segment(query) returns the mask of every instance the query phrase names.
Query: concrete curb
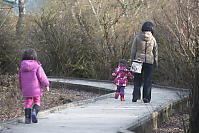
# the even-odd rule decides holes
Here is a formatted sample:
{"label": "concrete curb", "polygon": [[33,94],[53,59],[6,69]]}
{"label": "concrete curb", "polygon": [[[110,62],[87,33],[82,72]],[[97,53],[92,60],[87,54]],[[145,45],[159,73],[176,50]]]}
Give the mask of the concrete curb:
{"label": "concrete curb", "polygon": [[76,80],[83,80],[97,82],[101,82],[114,83],[114,81],[108,80],[102,80],[94,79],[80,78],[68,77],[54,76],[48,76],[48,78],[52,78],[63,79],[67,79],[71,80],[69,79]]}
{"label": "concrete curb", "polygon": [[57,87],[55,86],[59,85],[57,86],[62,85],[69,88],[73,90],[79,90],[78,88],[82,88],[80,90],[83,90],[87,92],[94,92],[94,93],[102,95],[114,92],[114,90],[104,88],[91,86],[85,85],[76,84],[61,82],[49,81],[52,82],[51,85],[52,86],[53,86]]}
{"label": "concrete curb", "polygon": [[135,133],[135,132],[122,128],[120,128],[117,133]]}
{"label": "concrete curb", "polygon": [[[110,83],[114,83],[114,81],[108,80],[100,80],[94,79],[80,78],[66,77],[52,76],[48,76],[48,78],[52,78],[63,79],[67,79],[71,80],[69,79],[76,80],[84,80],[96,82],[103,82]],[[152,87],[157,88],[164,88],[174,90],[187,91],[191,92],[190,91],[189,89],[179,88],[167,86],[158,85],[154,84],[152,84]],[[133,85],[133,82],[128,82],[128,84]]]}
{"label": "concrete curb", "polygon": [[174,87],[164,86],[152,84],[153,87],[160,88],[164,88],[168,89],[181,91],[184,92],[185,91],[190,92],[190,90],[189,89],[179,88]]}
{"label": "concrete curb", "polygon": [[[175,112],[179,112],[184,110],[185,108],[190,106],[189,101],[189,97],[186,97],[179,101],[175,101],[174,103],[170,104],[163,108],[163,107],[158,108],[158,109],[151,114],[150,115],[146,115],[139,119],[139,121],[135,122],[133,122],[130,124],[124,127],[121,127],[118,131],[118,133],[151,133],[153,129],[157,129],[158,128],[160,123],[167,119],[169,116]],[[129,131],[131,132],[128,132]]]}

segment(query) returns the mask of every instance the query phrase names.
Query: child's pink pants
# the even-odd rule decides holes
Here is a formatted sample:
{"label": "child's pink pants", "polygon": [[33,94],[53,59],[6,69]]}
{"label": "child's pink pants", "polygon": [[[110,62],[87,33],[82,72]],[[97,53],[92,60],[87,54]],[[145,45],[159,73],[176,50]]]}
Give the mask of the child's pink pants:
{"label": "child's pink pants", "polygon": [[40,105],[40,96],[35,96],[37,97],[25,97],[25,108],[31,108],[32,102],[32,98],[33,100],[35,105],[36,103],[39,107]]}

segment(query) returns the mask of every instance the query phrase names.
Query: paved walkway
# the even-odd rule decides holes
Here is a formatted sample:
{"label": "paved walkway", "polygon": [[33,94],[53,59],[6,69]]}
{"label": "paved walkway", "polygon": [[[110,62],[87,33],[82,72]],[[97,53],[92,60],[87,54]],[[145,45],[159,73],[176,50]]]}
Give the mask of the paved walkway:
{"label": "paved walkway", "polygon": [[[179,94],[182,92],[176,89],[172,89],[153,87],[152,90],[152,100],[150,104],[144,104],[141,100],[135,103],[131,103],[133,86],[129,85],[125,90],[125,101],[123,102],[118,99],[114,99],[114,94],[112,93],[100,98],[100,100],[94,100],[93,102],[89,102],[81,105],[70,107],[66,109],[44,115],[39,117],[39,123],[35,124],[28,124],[20,123],[16,125],[11,126],[11,128],[5,130],[1,133],[115,133],[122,130],[127,128],[132,125],[138,123],[141,119],[145,118],[155,111],[160,110],[166,107],[172,103],[180,100]],[[80,80],[68,79],[54,79],[50,78],[49,81],[56,81],[84,85],[99,87],[110,89],[115,89],[115,85],[113,83],[93,81]]]}

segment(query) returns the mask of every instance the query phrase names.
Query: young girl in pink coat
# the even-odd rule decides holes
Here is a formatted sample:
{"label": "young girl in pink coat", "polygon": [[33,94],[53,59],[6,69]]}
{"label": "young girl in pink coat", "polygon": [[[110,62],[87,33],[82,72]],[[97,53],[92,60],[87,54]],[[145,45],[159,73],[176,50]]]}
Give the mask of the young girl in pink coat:
{"label": "young girl in pink coat", "polygon": [[121,59],[119,65],[114,71],[112,74],[112,77],[116,77],[114,81],[114,84],[117,85],[117,89],[115,95],[115,99],[117,99],[120,94],[121,101],[124,101],[124,90],[128,83],[128,78],[133,79],[134,79],[134,77],[131,73],[126,67],[127,63],[127,61],[123,59]]}
{"label": "young girl in pink coat", "polygon": [[[20,68],[18,77],[19,79],[19,88],[20,88],[25,99],[25,122],[26,124],[30,124],[31,122],[31,117],[33,123],[37,123],[38,121],[37,115],[40,109],[40,96],[41,96],[43,91],[43,87],[46,87],[47,91],[49,91],[49,82],[45,73],[39,61],[37,61],[37,55],[35,50],[33,49],[27,49],[24,53]],[[31,111],[32,99],[34,103],[32,110],[32,113]]]}

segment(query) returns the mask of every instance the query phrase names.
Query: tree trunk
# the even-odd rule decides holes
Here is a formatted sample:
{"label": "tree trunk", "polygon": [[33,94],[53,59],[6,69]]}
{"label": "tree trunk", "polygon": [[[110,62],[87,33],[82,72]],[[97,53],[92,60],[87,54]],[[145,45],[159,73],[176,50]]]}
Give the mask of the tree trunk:
{"label": "tree trunk", "polygon": [[193,88],[192,93],[192,101],[191,116],[191,120],[190,125],[191,129],[191,133],[199,133],[198,126],[199,128],[199,82],[198,84],[199,79],[199,75],[197,72],[196,74],[196,82],[197,82],[195,87]]}
{"label": "tree trunk", "polygon": [[199,125],[199,104],[192,105],[195,107],[192,108],[191,121],[191,133],[199,133],[198,129]]}
{"label": "tree trunk", "polygon": [[193,79],[193,81],[195,77],[194,86],[192,92],[192,105],[191,112],[190,125],[191,133],[199,133],[199,129],[198,131],[199,125],[199,81],[198,83],[199,79],[199,28],[196,28],[196,35],[195,39],[196,49],[196,55],[194,59],[195,59],[194,62],[195,62],[194,67],[194,71],[193,69],[195,76]]}
{"label": "tree trunk", "polygon": [[17,36],[21,36],[22,32],[23,32],[24,18],[25,11],[24,4],[24,0],[19,0],[18,3],[19,12],[18,21],[16,27],[16,32]]}
{"label": "tree trunk", "polygon": [[101,31],[103,31],[102,28],[102,26],[101,26],[99,18],[97,13],[93,5],[91,0],[88,0],[89,3],[93,12],[94,16],[95,16],[98,23]]}

